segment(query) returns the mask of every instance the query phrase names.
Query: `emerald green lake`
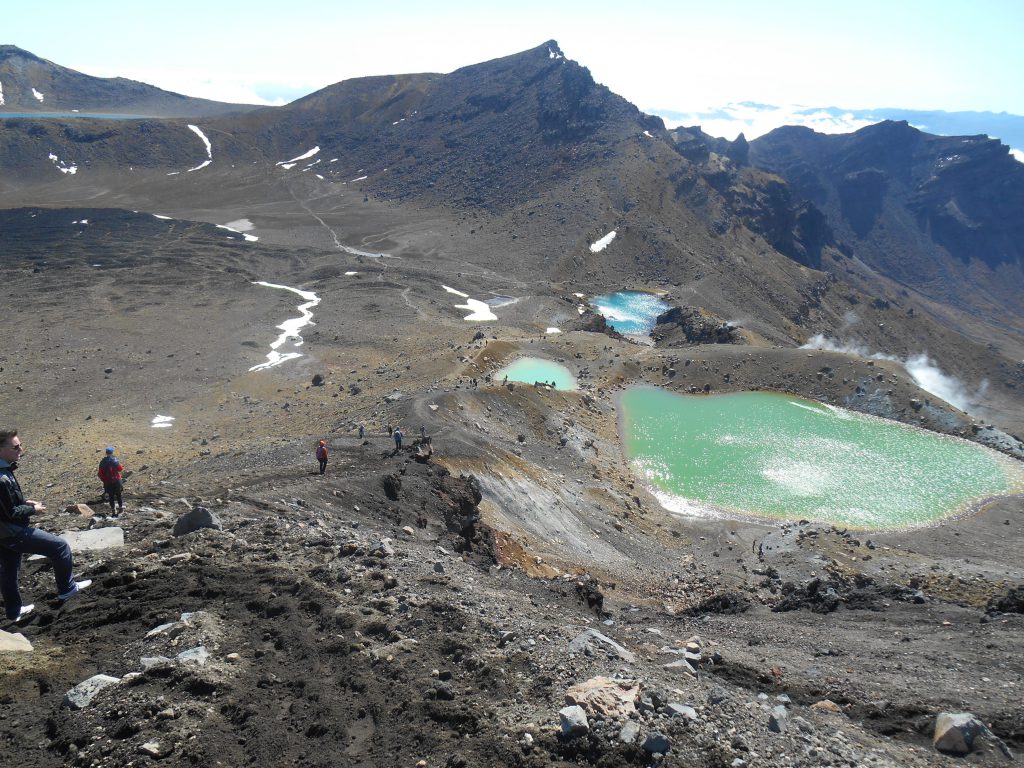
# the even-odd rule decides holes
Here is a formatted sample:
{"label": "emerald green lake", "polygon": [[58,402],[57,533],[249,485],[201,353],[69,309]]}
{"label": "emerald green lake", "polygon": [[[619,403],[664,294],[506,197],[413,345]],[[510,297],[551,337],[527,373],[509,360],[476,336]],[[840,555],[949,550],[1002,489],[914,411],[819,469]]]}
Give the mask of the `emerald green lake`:
{"label": "emerald green lake", "polygon": [[989,497],[1019,493],[1024,487],[1024,469],[1020,463],[977,444],[783,394],[755,392],[708,396],[685,396],[650,387],[632,387],[621,395],[622,435],[627,458],[665,508],[681,514],[748,516],[812,520],[870,529],[915,527],[967,510]]}
{"label": "emerald green lake", "polygon": [[563,390],[575,390],[577,386],[576,377],[564,366],[555,362],[539,358],[525,357],[517,360],[496,374],[498,380],[506,378],[511,381],[533,384],[539,382],[553,384],[556,389]]}

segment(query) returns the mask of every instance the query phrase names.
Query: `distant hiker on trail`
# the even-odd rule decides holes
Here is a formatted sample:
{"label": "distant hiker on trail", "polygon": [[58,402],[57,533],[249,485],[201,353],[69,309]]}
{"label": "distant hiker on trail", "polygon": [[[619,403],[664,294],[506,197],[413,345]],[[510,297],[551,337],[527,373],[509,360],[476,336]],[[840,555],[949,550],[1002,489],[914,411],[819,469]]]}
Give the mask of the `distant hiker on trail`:
{"label": "distant hiker on trail", "polygon": [[393,434],[393,438],[395,443],[396,448],[396,452],[402,449],[402,442],[404,435],[400,426],[394,430]]}
{"label": "distant hiker on trail", "polygon": [[112,514],[114,514],[116,501],[118,514],[123,512],[123,485],[122,474],[124,470],[123,465],[115,456],[113,447],[106,447],[104,458],[99,462],[98,476],[104,486],[104,494],[109,502]]}
{"label": "distant hiker on trail", "polygon": [[359,424],[358,429],[358,437],[361,441],[364,437],[364,432],[365,432],[363,424]]}
{"label": "distant hiker on trail", "polygon": [[421,439],[425,439],[426,437],[426,430],[425,425],[421,425],[419,429]]}
{"label": "distant hiker on trail", "polygon": [[39,554],[52,561],[58,600],[65,601],[92,584],[91,580],[75,581],[73,575],[73,560],[70,546],[64,539],[29,525],[31,515],[46,511],[41,502],[25,498],[14,473],[24,452],[17,430],[0,430],[0,592],[3,598],[6,617],[13,622],[23,619],[33,611],[34,604],[23,605],[18,583],[23,554]]}
{"label": "distant hiker on trail", "polygon": [[320,440],[315,453],[317,459],[319,463],[319,474],[323,475],[325,472],[326,466],[328,462],[328,449],[324,440]]}

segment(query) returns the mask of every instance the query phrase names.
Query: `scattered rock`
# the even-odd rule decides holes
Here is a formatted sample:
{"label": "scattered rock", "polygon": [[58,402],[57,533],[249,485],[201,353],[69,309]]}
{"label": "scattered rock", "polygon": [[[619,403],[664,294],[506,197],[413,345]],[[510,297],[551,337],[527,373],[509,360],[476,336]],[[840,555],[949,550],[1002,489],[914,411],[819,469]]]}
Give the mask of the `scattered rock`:
{"label": "scattered rock", "polygon": [[590,729],[585,710],[581,706],[575,705],[562,708],[559,712],[561,729],[562,735],[566,737],[571,738],[588,733]]}
{"label": "scattered rock", "polygon": [[31,643],[22,633],[11,633],[0,630],[0,652],[30,652],[34,649]]}
{"label": "scattered rock", "polygon": [[593,654],[595,646],[602,646],[607,651],[617,656],[628,663],[635,663],[635,655],[619,644],[596,630],[587,629],[570,642],[568,648],[569,653],[580,653]]}
{"label": "scattered rock", "polygon": [[106,687],[119,683],[121,679],[103,674],[98,674],[80,683],[65,693],[63,701],[65,707],[75,710],[81,709],[89,705],[97,694]]}

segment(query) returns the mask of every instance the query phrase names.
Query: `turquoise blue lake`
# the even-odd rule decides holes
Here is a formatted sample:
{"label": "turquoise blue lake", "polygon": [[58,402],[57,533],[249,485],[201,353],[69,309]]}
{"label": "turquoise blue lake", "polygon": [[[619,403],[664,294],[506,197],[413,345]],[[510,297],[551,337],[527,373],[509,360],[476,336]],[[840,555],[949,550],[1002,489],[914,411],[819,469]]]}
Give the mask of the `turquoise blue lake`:
{"label": "turquoise blue lake", "polygon": [[506,378],[511,381],[532,384],[539,382],[553,385],[555,389],[564,390],[574,390],[578,387],[576,378],[569,369],[562,365],[553,361],[531,357],[525,357],[517,360],[497,373],[494,378],[500,381]]}
{"label": "turquoise blue lake", "polygon": [[635,291],[621,291],[615,293],[599,296],[591,300],[591,304],[607,321],[610,326],[620,333],[633,335],[649,333],[653,329],[657,317],[671,307],[654,294]]}
{"label": "turquoise blue lake", "polygon": [[865,529],[913,528],[969,510],[990,497],[1020,493],[1024,487],[1024,464],[977,444],[779,393],[752,392],[710,396],[685,396],[650,387],[633,387],[624,392],[620,400],[622,435],[627,459],[666,509],[684,514],[806,519]]}

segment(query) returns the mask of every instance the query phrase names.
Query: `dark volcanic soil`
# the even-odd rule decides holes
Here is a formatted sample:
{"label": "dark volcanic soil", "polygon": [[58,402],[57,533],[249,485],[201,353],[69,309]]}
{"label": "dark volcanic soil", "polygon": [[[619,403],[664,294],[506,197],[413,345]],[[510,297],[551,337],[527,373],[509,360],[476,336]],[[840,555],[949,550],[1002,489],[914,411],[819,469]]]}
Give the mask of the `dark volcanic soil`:
{"label": "dark volcanic soil", "polygon": [[[123,549],[78,553],[79,572],[95,585],[63,607],[55,603],[49,566],[27,562],[21,584],[38,613],[20,629],[36,648],[30,655],[0,655],[0,734],[5,754],[22,766],[230,765],[473,766],[823,766],[1002,765],[1005,760],[989,739],[964,759],[944,756],[930,746],[935,717],[941,711],[972,711],[1015,751],[1024,744],[1024,615],[987,610],[1022,583],[1020,499],[1003,499],[968,517],[914,532],[862,533],[813,524],[689,519],[670,516],[633,478],[617,446],[615,393],[635,381],[714,391],[775,388],[974,438],[971,418],[929,398],[894,364],[767,344],[758,332],[746,344],[661,348],[570,328],[578,319],[575,294],[592,285],[535,283],[503,261],[493,241],[473,260],[474,224],[410,215],[392,227],[376,209],[332,223],[349,247],[389,254],[379,259],[312,244],[312,233],[286,244],[284,213],[273,244],[255,245],[204,225],[70,210],[67,239],[25,246],[7,272],[8,306],[20,307],[0,360],[4,419],[15,419],[28,450],[19,475],[28,493],[52,510],[40,523],[51,530],[120,525],[128,542]],[[569,688],[599,675],[639,685],[639,711],[590,716],[589,734],[561,736],[558,717]],[[521,352],[558,358],[582,375],[580,393],[489,383],[486,375]],[[102,515],[94,469],[106,444],[115,444],[129,470],[126,513],[107,521],[59,511],[82,501]],[[282,321],[297,315],[298,296],[253,281],[295,286],[321,297],[297,360],[258,372]],[[496,310],[499,322],[468,323],[447,286],[482,300],[498,293],[518,300]],[[78,712],[60,706],[65,690],[99,672],[122,679]],[[174,536],[174,521],[195,504],[217,513],[223,527]],[[316,475],[312,447],[324,437],[332,450],[326,476]],[[406,428],[407,447],[396,454],[385,428]],[[175,658],[200,645],[210,654],[204,665]],[[430,437],[431,453],[412,444],[422,424]],[[169,430],[149,426],[156,414],[175,417]]]}

